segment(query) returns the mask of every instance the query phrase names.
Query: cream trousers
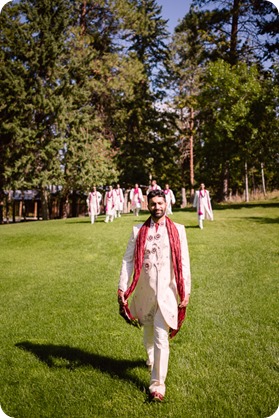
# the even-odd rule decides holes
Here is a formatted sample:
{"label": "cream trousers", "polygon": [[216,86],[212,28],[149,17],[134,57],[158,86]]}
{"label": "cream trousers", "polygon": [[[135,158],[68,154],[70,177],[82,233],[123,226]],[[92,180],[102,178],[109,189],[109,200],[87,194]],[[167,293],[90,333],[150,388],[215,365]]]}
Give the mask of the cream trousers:
{"label": "cream trousers", "polygon": [[156,391],[165,396],[165,381],[168,369],[169,351],[169,327],[165,321],[158,306],[154,319],[153,324],[144,325],[144,344],[148,357],[147,364],[151,369],[151,379],[149,389],[151,393]]}

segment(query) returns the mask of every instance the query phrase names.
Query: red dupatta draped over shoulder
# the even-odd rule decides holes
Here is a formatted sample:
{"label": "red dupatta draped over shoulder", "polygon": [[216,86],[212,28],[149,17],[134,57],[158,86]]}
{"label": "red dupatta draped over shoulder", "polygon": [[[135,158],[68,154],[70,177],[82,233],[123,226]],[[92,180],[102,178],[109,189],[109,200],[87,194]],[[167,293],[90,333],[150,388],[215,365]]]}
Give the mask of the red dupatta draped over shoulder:
{"label": "red dupatta draped over shoulder", "polygon": [[[182,267],[181,250],[179,235],[178,231],[173,222],[166,216],[166,226],[169,238],[173,266],[176,283],[180,301],[183,301],[185,297],[185,290]],[[126,291],[124,295],[125,300],[127,300],[134,290],[138,282],[144,259],[144,250],[148,231],[151,221],[151,217],[149,217],[143,225],[140,230],[137,237],[134,256],[134,273],[132,283]],[[186,312],[186,307],[182,308],[178,307],[178,329],[176,330],[170,329],[170,338],[173,338],[179,330],[185,318]]]}

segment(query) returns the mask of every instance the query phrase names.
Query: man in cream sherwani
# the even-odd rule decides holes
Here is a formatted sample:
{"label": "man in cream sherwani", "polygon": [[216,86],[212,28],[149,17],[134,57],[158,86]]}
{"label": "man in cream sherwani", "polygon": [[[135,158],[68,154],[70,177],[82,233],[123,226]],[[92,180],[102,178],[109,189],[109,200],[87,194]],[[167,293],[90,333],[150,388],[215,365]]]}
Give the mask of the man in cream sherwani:
{"label": "man in cream sherwani", "polygon": [[194,202],[193,203],[193,207],[196,208],[197,212],[198,220],[198,224],[200,229],[203,229],[203,223],[204,219],[207,219],[213,221],[213,213],[212,209],[210,196],[209,191],[205,189],[205,187],[204,183],[201,183],[199,188],[200,189],[195,192]]}
{"label": "man in cream sherwani", "polygon": [[139,216],[139,212],[141,208],[141,203],[145,201],[144,200],[141,188],[139,187],[137,183],[136,183],[134,188],[131,189],[130,194],[131,208],[135,216]]}
{"label": "man in cream sherwani", "polygon": [[101,192],[97,191],[96,186],[93,186],[93,187],[90,193],[89,194],[87,201],[89,212],[91,220],[91,224],[94,224],[100,212],[100,205],[102,198]]}
{"label": "man in cream sherwani", "polygon": [[[151,400],[162,401],[165,394],[165,381],[168,369],[169,351],[169,329],[178,329],[178,306],[185,307],[189,302],[191,284],[189,255],[185,229],[183,225],[174,223],[165,216],[166,210],[166,201],[164,191],[160,190],[149,191],[148,198],[148,207],[151,217],[147,231],[145,241],[142,245],[143,251],[143,260],[137,284],[134,290],[130,309],[133,316],[138,319],[144,330],[144,344],[147,354],[147,364],[152,373],[149,388]],[[135,248],[140,229],[148,222],[143,225],[138,225],[134,227],[123,259],[118,288],[119,303],[127,303],[125,296],[135,265]],[[184,299],[179,301],[177,284],[174,273],[174,268],[172,260],[172,246],[180,247],[181,253],[179,257],[180,263]],[[171,223],[175,229],[176,244],[171,244],[174,238],[170,239],[167,227]]]}
{"label": "man in cream sherwani", "polygon": [[123,191],[119,184],[117,184],[115,190],[114,188],[115,200],[115,218],[120,217],[121,217],[121,213],[123,212],[124,200]]}

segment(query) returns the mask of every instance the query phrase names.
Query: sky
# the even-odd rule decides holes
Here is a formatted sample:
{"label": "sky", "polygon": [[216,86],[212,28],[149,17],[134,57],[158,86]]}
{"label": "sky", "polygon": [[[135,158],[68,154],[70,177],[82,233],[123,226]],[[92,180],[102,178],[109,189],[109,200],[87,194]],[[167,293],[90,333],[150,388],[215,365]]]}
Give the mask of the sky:
{"label": "sky", "polygon": [[188,13],[190,5],[193,2],[190,0],[157,0],[157,4],[162,7],[162,15],[163,19],[169,20],[168,24],[169,30],[172,34],[174,29],[178,24],[178,20],[180,19],[182,20],[184,16]]}
{"label": "sky", "polygon": [[[162,16],[165,20],[169,19],[168,25],[170,33],[172,34],[175,28],[179,22],[177,21],[182,18],[188,13],[192,0],[157,0],[158,5],[162,6]],[[267,0],[274,4],[277,9],[279,14],[279,0]]]}

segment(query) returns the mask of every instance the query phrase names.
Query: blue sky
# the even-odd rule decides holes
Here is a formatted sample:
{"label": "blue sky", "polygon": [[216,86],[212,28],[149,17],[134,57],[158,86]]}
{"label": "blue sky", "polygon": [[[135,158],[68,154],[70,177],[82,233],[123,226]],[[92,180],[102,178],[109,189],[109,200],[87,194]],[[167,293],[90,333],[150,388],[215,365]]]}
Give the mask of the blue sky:
{"label": "blue sky", "polygon": [[193,2],[190,0],[157,0],[157,4],[162,7],[162,17],[165,19],[169,19],[168,26],[169,26],[169,30],[172,34],[175,27],[178,23],[178,20],[183,18],[189,10],[190,4]]}

